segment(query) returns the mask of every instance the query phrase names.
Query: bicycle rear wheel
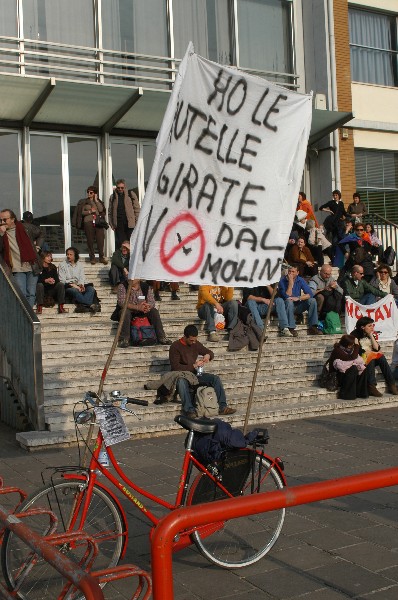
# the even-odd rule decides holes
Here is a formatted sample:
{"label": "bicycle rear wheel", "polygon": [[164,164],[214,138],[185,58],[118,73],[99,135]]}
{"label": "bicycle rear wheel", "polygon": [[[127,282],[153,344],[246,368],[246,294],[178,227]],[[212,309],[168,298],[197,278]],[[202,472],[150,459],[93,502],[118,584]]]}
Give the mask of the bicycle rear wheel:
{"label": "bicycle rear wheel", "polygon": [[[1,555],[3,574],[9,589],[13,590],[20,585],[17,597],[26,600],[53,600],[57,598],[67,580],[41,558],[36,556],[22,541],[8,529],[3,540]],[[98,552],[94,565],[94,569],[101,569],[117,565],[122,552],[126,527],[119,509],[109,494],[95,485],[83,529],[98,542]],[[73,508],[81,513],[83,497],[85,493],[85,481],[69,480],[55,483],[45,487],[25,501],[17,512],[40,507],[49,509],[59,518],[56,533],[67,532]],[[42,515],[24,517],[23,522],[34,531],[43,535],[49,522],[48,516]],[[60,550],[72,560],[78,563],[87,548],[85,543],[65,544]],[[22,584],[18,579],[21,569],[32,566],[23,578]],[[77,591],[77,597],[81,597]]]}
{"label": "bicycle rear wheel", "polygon": [[[282,529],[285,515],[285,509],[274,511],[219,522],[202,530],[207,532],[214,531],[211,535],[201,534],[200,530],[193,533],[192,537],[200,552],[210,561],[222,567],[229,568],[236,568],[243,567],[253,564],[267,554],[276,542]],[[243,471],[243,481],[238,483],[239,489],[232,491],[233,495],[238,496],[250,495],[254,483],[254,493],[278,490],[284,488],[284,483],[278,471],[267,458],[256,454],[254,458],[253,474]],[[206,474],[199,474],[192,484],[187,503],[192,505],[225,497]],[[223,484],[229,490],[225,475],[232,481],[239,479],[239,474],[237,470],[244,457],[253,457],[253,450],[249,449],[230,454],[231,459],[227,459],[223,473]],[[230,473],[227,472],[230,464]]]}

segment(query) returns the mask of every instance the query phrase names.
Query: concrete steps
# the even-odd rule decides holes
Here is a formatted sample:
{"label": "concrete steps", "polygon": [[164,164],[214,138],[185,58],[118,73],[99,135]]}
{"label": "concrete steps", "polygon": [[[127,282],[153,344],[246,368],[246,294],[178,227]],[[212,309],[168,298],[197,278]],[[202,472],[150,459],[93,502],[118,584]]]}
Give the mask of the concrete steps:
{"label": "concrete steps", "polygon": [[[71,312],[65,315],[58,315],[56,308],[44,309],[41,317],[43,358],[45,410],[47,432],[19,432],[16,439],[26,448],[33,449],[56,444],[68,444],[77,441],[73,419],[73,409],[82,399],[87,390],[98,390],[99,382],[115,336],[117,325],[109,319],[116,305],[116,295],[112,294],[108,281],[108,266],[84,264],[87,280],[94,283],[101,301],[102,311],[96,315],[73,313],[73,306],[69,306]],[[249,422],[251,425],[292,418],[389,406],[397,402],[396,398],[388,396],[351,401],[338,400],[335,394],[318,387],[317,379],[322,367],[336,340],[336,336],[306,336],[306,326],[298,326],[299,338],[278,337],[277,321],[271,321],[262,353]],[[127,414],[125,418],[132,435],[161,435],[181,429],[173,420],[180,410],[180,404],[173,402],[155,406],[156,391],[143,389],[148,380],[156,380],[169,369],[168,346],[154,346],[145,348],[117,348],[105,381],[104,391],[119,390],[126,395],[148,400],[149,407],[132,406],[138,417]],[[161,292],[162,302],[157,303],[167,336],[174,340],[180,337],[186,324],[195,323],[200,331],[199,338],[216,353],[208,371],[221,375],[229,404],[237,407],[237,413],[227,418],[235,427],[244,424],[247,403],[258,354],[244,349],[238,352],[227,352],[227,335],[221,332],[217,343],[207,343],[203,330],[203,322],[198,319],[196,311],[197,293],[189,291],[189,286],[181,284],[179,294],[181,301],[171,301],[169,291]],[[392,351],[392,343],[384,343],[383,349],[389,359]],[[241,290],[235,290],[235,298],[241,299]],[[380,382],[379,388],[382,392],[385,386]]]}

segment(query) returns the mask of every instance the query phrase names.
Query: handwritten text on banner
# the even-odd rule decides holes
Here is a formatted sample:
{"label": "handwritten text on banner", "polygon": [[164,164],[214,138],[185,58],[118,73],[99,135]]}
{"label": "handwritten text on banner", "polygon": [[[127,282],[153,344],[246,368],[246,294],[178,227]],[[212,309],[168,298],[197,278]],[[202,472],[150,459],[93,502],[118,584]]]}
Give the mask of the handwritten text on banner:
{"label": "handwritten text on banner", "polygon": [[131,240],[130,278],[184,281],[196,284],[215,284],[246,287],[279,280],[281,263],[293,220],[303,169],[311,121],[311,96],[299,94],[233,68],[219,65],[196,55],[190,45],[180,68],[158,138],[156,155],[139,219]]}

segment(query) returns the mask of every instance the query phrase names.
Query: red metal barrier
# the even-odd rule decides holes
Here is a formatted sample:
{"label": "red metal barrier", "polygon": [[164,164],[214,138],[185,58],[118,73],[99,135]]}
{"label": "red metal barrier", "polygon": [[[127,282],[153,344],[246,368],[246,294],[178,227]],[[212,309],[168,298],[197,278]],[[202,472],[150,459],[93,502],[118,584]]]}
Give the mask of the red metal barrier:
{"label": "red metal barrier", "polygon": [[[14,515],[7,512],[0,505],[0,523],[6,526],[17,536],[21,539],[35,552],[41,556],[67,579],[73,583],[85,596],[86,600],[104,600],[104,595],[97,580],[84,571],[77,565],[31,530],[25,525]],[[11,597],[9,594],[4,597]]]}
{"label": "red metal barrier", "polygon": [[299,486],[284,489],[280,491],[269,492],[242,497],[222,500],[205,504],[186,507],[173,511],[163,518],[155,528],[151,543],[153,591],[153,600],[173,600],[172,548],[174,536],[186,529],[195,526],[199,526],[218,521],[289,507],[391,486],[398,484],[398,468],[384,470]]}

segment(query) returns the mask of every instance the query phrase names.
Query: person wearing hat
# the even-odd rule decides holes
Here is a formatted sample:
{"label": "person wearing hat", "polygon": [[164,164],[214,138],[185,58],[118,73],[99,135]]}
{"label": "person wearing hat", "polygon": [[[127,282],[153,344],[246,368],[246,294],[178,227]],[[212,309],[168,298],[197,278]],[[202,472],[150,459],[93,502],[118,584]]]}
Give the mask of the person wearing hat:
{"label": "person wearing hat", "polygon": [[122,242],[121,247],[114,252],[111,261],[111,267],[109,273],[109,280],[112,287],[112,293],[117,293],[119,283],[122,283],[128,279],[129,268],[130,252],[130,242],[127,240]]}

